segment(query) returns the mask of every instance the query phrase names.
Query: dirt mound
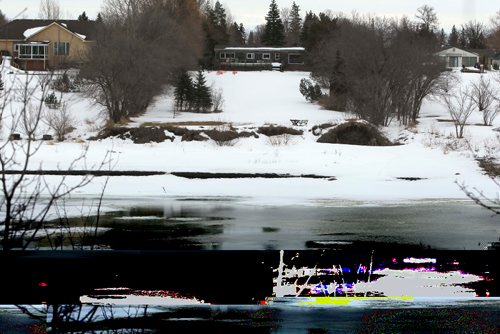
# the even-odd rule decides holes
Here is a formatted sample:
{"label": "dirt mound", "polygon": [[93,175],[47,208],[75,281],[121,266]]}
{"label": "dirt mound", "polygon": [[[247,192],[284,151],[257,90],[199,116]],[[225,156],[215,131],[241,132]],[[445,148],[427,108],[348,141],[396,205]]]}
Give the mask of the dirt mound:
{"label": "dirt mound", "polygon": [[303,131],[292,128],[290,128],[282,126],[276,126],[270,125],[272,126],[259,127],[257,131],[259,133],[265,135],[269,137],[271,136],[275,136],[287,134],[292,135],[302,135]]}
{"label": "dirt mound", "polygon": [[169,140],[174,141],[175,137],[166,135],[164,131],[168,131],[175,136],[181,137],[181,141],[207,141],[209,138],[219,143],[230,142],[240,138],[247,138],[251,137],[258,138],[258,135],[254,132],[249,132],[245,131],[239,132],[233,130],[221,131],[215,129],[207,130],[191,130],[186,128],[170,126],[168,127],[146,127],[142,126],[137,128],[116,127],[104,129],[95,137],[88,138],[91,140],[99,140],[109,138],[111,137],[123,139],[131,139],[134,143],[139,144],[154,142],[161,143],[168,139]]}
{"label": "dirt mound", "polygon": [[159,143],[163,142],[167,139],[173,141],[175,137],[169,137],[165,135],[165,131],[158,127],[146,127],[134,128],[116,127],[108,128],[102,131],[95,137],[88,138],[91,140],[96,140],[105,139],[111,137],[117,137],[121,139],[131,139],[134,143],[139,144],[143,144],[153,142]]}
{"label": "dirt mound", "polygon": [[330,130],[319,138],[317,142],[321,143],[344,144],[369,146],[390,146],[394,145],[391,141],[384,136],[377,128],[370,124],[362,122],[347,122],[342,124],[341,124]]}

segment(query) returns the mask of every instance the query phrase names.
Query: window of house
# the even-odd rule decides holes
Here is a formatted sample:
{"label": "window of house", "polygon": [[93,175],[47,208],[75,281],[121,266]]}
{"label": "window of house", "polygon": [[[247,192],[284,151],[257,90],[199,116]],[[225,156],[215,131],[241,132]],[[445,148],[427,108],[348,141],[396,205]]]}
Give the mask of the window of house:
{"label": "window of house", "polygon": [[226,59],[226,53],[225,52],[221,52],[220,55],[220,59]]}
{"label": "window of house", "polygon": [[457,67],[459,66],[458,61],[458,57],[456,56],[450,56],[448,60],[448,66],[451,67]]}
{"label": "window of house", "polygon": [[54,54],[60,56],[67,56],[69,55],[70,47],[70,43],[66,42],[55,42],[54,45]]}
{"label": "window of house", "polygon": [[289,54],[288,59],[288,63],[293,64],[303,64],[303,62],[302,55],[298,54]]}
{"label": "window of house", "polygon": [[478,62],[477,57],[463,57],[462,61],[463,62],[461,63],[467,67],[473,67]]}
{"label": "window of house", "polygon": [[248,60],[252,60],[255,59],[255,54],[253,53],[247,53],[246,55],[246,59]]}
{"label": "window of house", "polygon": [[47,55],[47,48],[45,44],[17,44],[14,49],[17,53],[18,51],[18,57],[21,59],[45,59]]}
{"label": "window of house", "polygon": [[265,60],[270,60],[271,58],[271,57],[270,53],[263,53],[262,55],[262,59]]}
{"label": "window of house", "polygon": [[275,53],[275,60],[279,61],[281,58],[281,57],[280,53]]}

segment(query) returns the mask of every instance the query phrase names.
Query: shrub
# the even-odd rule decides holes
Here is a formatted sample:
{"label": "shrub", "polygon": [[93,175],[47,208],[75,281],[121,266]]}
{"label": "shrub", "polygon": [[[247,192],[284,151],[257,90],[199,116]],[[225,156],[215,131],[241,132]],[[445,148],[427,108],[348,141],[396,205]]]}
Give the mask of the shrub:
{"label": "shrub", "polygon": [[301,94],[305,97],[308,102],[315,102],[320,100],[323,95],[320,88],[319,84],[313,84],[310,79],[303,78],[300,83],[299,88]]}
{"label": "shrub", "polygon": [[257,131],[259,133],[265,135],[269,137],[272,136],[276,136],[285,134],[292,135],[302,135],[303,131],[295,129],[282,126],[275,126],[271,125],[269,126],[259,127]]}
{"label": "shrub", "polygon": [[291,143],[292,137],[290,134],[285,133],[281,135],[272,136],[268,137],[268,142],[273,146],[285,146]]}
{"label": "shrub", "polygon": [[63,75],[59,77],[55,80],[53,81],[52,88],[60,92],[69,92],[71,89],[71,83],[67,73],[63,73]]}
{"label": "shrub", "polygon": [[46,122],[49,127],[53,130],[56,136],[58,141],[64,141],[67,134],[71,132],[75,129],[73,126],[74,122],[73,118],[68,111],[67,104],[62,104],[60,108],[56,109],[50,109],[46,115]]}
{"label": "shrub", "polygon": [[234,146],[239,138],[238,132],[232,130],[230,126],[226,125],[222,125],[217,127],[213,130],[205,131],[205,134],[211,138],[219,146]]}
{"label": "shrub", "polygon": [[345,123],[341,124],[330,130],[319,138],[317,142],[322,143],[332,143],[371,146],[390,146],[394,144],[388,139],[374,126],[369,123],[350,121]]}
{"label": "shrub", "polygon": [[59,102],[54,92],[50,93],[52,94],[47,95],[44,101],[47,106],[52,109],[56,109],[59,108],[60,104],[60,100]]}

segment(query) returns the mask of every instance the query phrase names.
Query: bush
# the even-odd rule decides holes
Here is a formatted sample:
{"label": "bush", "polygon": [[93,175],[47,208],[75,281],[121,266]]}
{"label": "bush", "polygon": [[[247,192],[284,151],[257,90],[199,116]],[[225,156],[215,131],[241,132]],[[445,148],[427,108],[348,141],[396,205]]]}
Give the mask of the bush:
{"label": "bush", "polygon": [[290,134],[284,133],[286,134],[272,136],[268,137],[268,142],[273,146],[285,146],[291,143],[292,137]]}
{"label": "bush", "polygon": [[219,146],[234,146],[239,136],[238,132],[232,130],[230,126],[226,125],[222,125],[217,127],[213,130],[205,131],[205,134],[211,138]]}
{"label": "bush", "polygon": [[56,109],[59,108],[60,104],[60,100],[59,102],[54,92],[50,93],[52,94],[47,95],[44,101],[47,106],[52,109]]}
{"label": "bush", "polygon": [[78,76],[74,77],[69,76],[66,72],[60,76],[52,82],[52,88],[57,91],[64,93],[71,92],[77,92],[81,91],[81,86],[82,88],[83,83],[81,80]]}
{"label": "bush", "polygon": [[350,121],[345,123],[341,124],[330,130],[325,134],[320,137],[317,141],[319,143],[330,143],[371,146],[391,146],[394,144],[388,139],[374,126],[369,123]]}
{"label": "bush", "polygon": [[153,142],[159,143],[163,142],[167,139],[173,141],[175,137],[170,137],[165,135],[165,131],[158,127],[142,127],[136,128],[114,127],[108,127],[102,131],[95,137],[90,137],[89,140],[98,140],[105,139],[111,137],[117,137],[121,139],[130,139],[136,144],[143,144]]}
{"label": "bush", "polygon": [[272,126],[259,127],[257,131],[259,133],[268,136],[268,137],[273,136],[277,136],[286,134],[291,135],[302,135],[303,131],[295,129],[282,126],[276,126],[270,125]]}
{"label": "bush", "polygon": [[73,126],[74,122],[73,118],[69,112],[66,104],[62,104],[61,108],[55,109],[51,109],[46,115],[46,122],[49,127],[53,130],[56,136],[58,141],[64,141],[67,134],[71,132],[75,129]]}
{"label": "bush", "polygon": [[299,88],[301,94],[305,97],[308,102],[315,102],[320,100],[323,95],[320,87],[317,83],[313,85],[313,84],[310,79],[303,78],[300,83]]}
{"label": "bush", "polygon": [[69,92],[71,89],[71,83],[67,73],[63,73],[63,75],[53,81],[52,88],[60,92]]}

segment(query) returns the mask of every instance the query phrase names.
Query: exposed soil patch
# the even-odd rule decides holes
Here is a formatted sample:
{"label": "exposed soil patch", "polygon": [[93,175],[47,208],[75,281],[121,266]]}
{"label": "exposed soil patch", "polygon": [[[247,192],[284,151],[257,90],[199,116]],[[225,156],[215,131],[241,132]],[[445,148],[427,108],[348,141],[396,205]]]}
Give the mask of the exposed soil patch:
{"label": "exposed soil patch", "polygon": [[331,128],[337,125],[338,124],[330,123],[324,123],[322,124],[313,126],[311,130],[310,131],[316,136],[318,136],[322,134],[325,129]]}
{"label": "exposed soil patch", "polygon": [[[94,176],[145,176],[164,175],[168,174],[166,172],[158,171],[120,171],[98,170],[29,170],[24,172],[25,175],[43,175],[66,176],[85,176],[89,175]],[[3,173],[13,175],[21,174],[23,171],[10,170]]]}
{"label": "exposed soil patch", "polygon": [[426,180],[429,178],[413,177],[397,177],[396,179],[400,180],[411,181],[417,181]]}
{"label": "exposed soil patch", "polygon": [[356,145],[373,146],[390,146],[394,145],[391,141],[384,136],[376,127],[370,124],[362,122],[348,122],[341,124],[330,130],[319,138],[317,142],[321,143],[344,144]]}
{"label": "exposed soil patch", "polygon": [[191,179],[228,179],[251,178],[266,178],[270,179],[287,178],[298,178],[321,179],[327,179],[330,181],[336,180],[336,178],[332,176],[324,176],[308,174],[296,175],[285,174],[267,173],[218,173],[196,172],[174,172],[170,175]]}
{"label": "exposed soil patch", "polygon": [[142,127],[136,128],[116,127],[111,128],[107,128],[102,131],[95,137],[88,138],[91,140],[98,140],[105,139],[111,137],[116,137],[124,140],[127,139],[131,139],[134,143],[139,144],[143,144],[153,142],[159,143],[163,142],[167,139],[173,141],[175,137],[170,137],[166,135],[164,130],[159,127]]}
{"label": "exposed soil patch", "polygon": [[[157,127],[149,127],[141,126],[137,128],[116,127],[104,129],[97,136],[89,138],[89,140],[99,140],[113,137],[123,139],[131,139],[134,143],[139,144],[154,142],[160,143],[169,140],[173,142],[176,136],[181,137],[181,141],[206,141],[211,139],[217,142],[229,142],[241,138],[247,138],[251,137],[258,138],[258,135],[254,132],[243,131],[239,132],[232,129],[220,131],[216,129],[200,130],[193,130],[183,127],[168,125],[162,125]],[[166,136],[165,131],[171,132],[174,136]]]}
{"label": "exposed soil patch", "polygon": [[217,142],[220,141],[232,141],[241,138],[247,138],[251,137],[258,138],[257,134],[253,132],[246,132],[248,131],[239,132],[230,130],[228,131],[209,130],[207,131],[203,131],[209,138]]}
{"label": "exposed soil patch", "polygon": [[[94,176],[143,176],[166,175],[170,175],[190,179],[230,179],[253,178],[266,178],[270,179],[287,178],[327,179],[329,181],[333,181],[337,179],[333,176],[325,176],[310,174],[295,175],[287,174],[265,173],[220,173],[198,172],[170,172],[172,173],[161,171],[125,171],[93,170],[29,170],[24,172],[27,175],[44,175],[67,176],[85,176],[89,175]],[[14,175],[23,173],[22,171],[11,170],[9,171],[5,171],[5,174]]]}

